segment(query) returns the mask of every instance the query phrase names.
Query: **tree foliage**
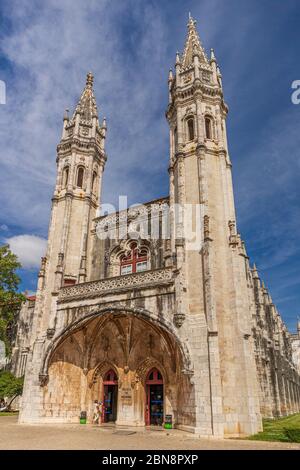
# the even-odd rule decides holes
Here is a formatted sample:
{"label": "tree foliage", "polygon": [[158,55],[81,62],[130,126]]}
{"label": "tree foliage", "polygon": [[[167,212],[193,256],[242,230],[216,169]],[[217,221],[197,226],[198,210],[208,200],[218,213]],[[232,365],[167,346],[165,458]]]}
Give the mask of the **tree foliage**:
{"label": "tree foliage", "polygon": [[25,297],[17,291],[20,282],[20,278],[15,271],[21,267],[16,255],[12,253],[8,245],[2,245],[0,248],[0,340],[4,341],[7,356],[11,354],[11,349],[16,327],[16,322],[22,302],[25,300]]}
{"label": "tree foliage", "polygon": [[7,371],[0,371],[0,398],[6,398],[6,397],[10,398],[22,394],[23,386],[23,377],[19,378],[15,377],[11,372]]}

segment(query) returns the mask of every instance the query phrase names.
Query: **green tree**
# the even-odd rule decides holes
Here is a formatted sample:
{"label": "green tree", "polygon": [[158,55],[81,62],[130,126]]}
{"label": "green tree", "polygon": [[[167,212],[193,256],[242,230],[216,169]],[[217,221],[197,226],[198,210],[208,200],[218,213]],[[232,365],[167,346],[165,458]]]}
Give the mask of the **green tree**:
{"label": "green tree", "polygon": [[11,372],[7,371],[0,371],[0,398],[4,398],[6,397],[10,398],[15,397],[22,394],[23,386],[23,377],[18,378],[14,376]]}
{"label": "green tree", "polygon": [[5,244],[5,245],[0,246],[0,339],[5,343],[6,353],[9,357],[11,354],[11,349],[16,329],[16,323],[21,305],[25,298],[23,295],[17,292],[20,281],[20,277],[16,274],[16,270],[21,267],[16,255],[11,252],[9,245]]}

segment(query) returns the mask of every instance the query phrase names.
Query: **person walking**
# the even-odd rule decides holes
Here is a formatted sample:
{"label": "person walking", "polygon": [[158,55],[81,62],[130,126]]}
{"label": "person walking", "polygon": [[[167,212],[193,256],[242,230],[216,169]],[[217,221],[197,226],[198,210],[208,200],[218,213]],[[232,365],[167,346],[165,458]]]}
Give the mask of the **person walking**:
{"label": "person walking", "polygon": [[100,406],[97,399],[96,401],[95,399],[94,403],[94,407],[93,422],[95,424],[100,424],[101,411]]}

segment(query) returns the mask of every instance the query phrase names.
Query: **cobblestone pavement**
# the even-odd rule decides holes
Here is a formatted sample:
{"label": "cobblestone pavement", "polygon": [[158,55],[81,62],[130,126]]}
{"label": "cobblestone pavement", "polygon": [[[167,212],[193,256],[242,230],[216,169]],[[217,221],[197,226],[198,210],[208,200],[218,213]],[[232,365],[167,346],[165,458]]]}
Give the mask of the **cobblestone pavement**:
{"label": "cobblestone pavement", "polygon": [[175,430],[141,430],[136,432],[132,430],[122,431],[117,430],[113,427],[102,427],[89,425],[69,424],[64,425],[58,424],[54,425],[18,425],[16,416],[0,416],[0,449],[65,449],[69,450],[84,449],[96,450],[105,449],[109,450],[118,449],[124,450],[137,449],[153,450],[166,449],[179,449],[190,450],[194,449],[205,450],[214,449],[218,450],[243,449],[300,449],[300,444],[292,444],[226,439],[211,440],[196,437],[191,434]]}

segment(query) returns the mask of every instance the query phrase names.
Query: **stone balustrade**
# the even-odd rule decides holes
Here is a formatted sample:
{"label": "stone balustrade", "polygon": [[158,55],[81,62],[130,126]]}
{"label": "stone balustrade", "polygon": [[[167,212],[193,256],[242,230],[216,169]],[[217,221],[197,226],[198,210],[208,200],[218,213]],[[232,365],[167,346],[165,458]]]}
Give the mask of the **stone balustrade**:
{"label": "stone balustrade", "polygon": [[131,289],[137,287],[155,286],[163,284],[170,284],[173,280],[173,272],[172,268],[163,268],[154,270],[114,277],[68,286],[62,287],[59,293],[59,302],[67,301],[72,298],[91,297],[115,291]]}

